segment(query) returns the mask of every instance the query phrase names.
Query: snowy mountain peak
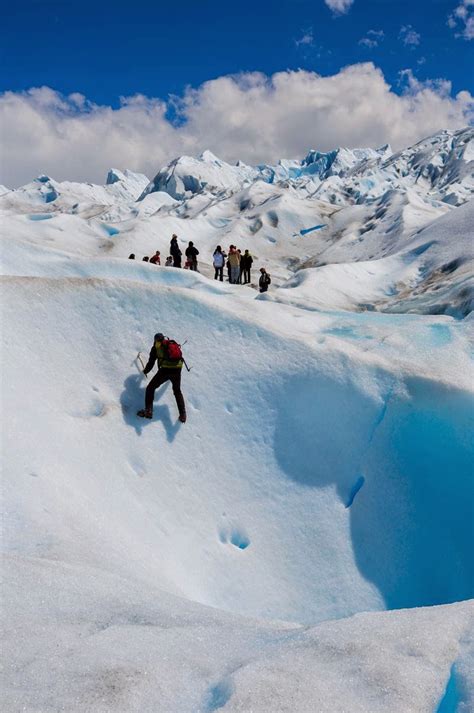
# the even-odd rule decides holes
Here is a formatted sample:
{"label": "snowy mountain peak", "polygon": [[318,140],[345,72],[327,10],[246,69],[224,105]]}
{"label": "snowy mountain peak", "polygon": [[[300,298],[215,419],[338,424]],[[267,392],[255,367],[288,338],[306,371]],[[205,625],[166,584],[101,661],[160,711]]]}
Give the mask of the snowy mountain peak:
{"label": "snowy mountain peak", "polygon": [[106,185],[111,185],[118,182],[118,181],[122,181],[125,180],[125,176],[123,172],[117,169],[110,169],[108,172],[106,180]]}
{"label": "snowy mountain peak", "polygon": [[200,160],[209,163],[215,163],[219,165],[223,164],[222,163],[220,159],[216,156],[209,150],[204,150],[199,157]]}
{"label": "snowy mountain peak", "polygon": [[391,145],[388,143],[376,149],[376,152],[382,156],[382,157],[387,158],[394,153],[393,152]]}
{"label": "snowy mountain peak", "polygon": [[175,200],[183,200],[201,193],[211,195],[235,193],[258,181],[286,187],[297,192],[303,197],[316,192],[320,200],[339,205],[348,205],[374,199],[389,190],[430,192],[435,199],[458,205],[468,200],[474,190],[473,172],[471,162],[474,154],[473,129],[468,128],[455,132],[441,132],[425,139],[414,146],[394,154],[388,144],[375,149],[339,147],[327,152],[311,149],[302,160],[281,159],[274,165],[264,164],[249,166],[239,160],[234,167],[205,150],[197,159],[189,156],[176,158],[160,170],[139,198],[160,190],[167,193]]}

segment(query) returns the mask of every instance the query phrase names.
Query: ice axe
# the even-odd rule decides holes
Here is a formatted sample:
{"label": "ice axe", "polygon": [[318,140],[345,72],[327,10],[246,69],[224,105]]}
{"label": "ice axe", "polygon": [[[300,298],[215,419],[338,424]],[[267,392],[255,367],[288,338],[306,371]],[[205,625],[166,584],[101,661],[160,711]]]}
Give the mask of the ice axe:
{"label": "ice axe", "polygon": [[[145,366],[144,362],[143,361],[141,356],[141,352],[138,352],[137,357],[140,362],[144,373]],[[147,377],[148,379],[147,374],[144,374],[146,379]]]}
{"label": "ice axe", "polygon": [[188,367],[188,366],[184,358],[183,357],[183,362],[188,372],[190,372],[192,368],[193,367]]}
{"label": "ice axe", "polygon": [[[183,357],[183,362],[188,372],[190,372],[192,368],[193,367],[188,367],[186,360]],[[187,338],[182,344],[181,346],[183,346],[188,342]]]}

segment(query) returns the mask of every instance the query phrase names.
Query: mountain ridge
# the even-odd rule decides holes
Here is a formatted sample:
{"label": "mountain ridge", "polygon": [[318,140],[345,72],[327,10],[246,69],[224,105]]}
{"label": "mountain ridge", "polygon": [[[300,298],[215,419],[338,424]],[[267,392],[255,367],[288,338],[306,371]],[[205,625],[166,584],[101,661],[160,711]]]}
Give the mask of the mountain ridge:
{"label": "mountain ridge", "polygon": [[[255,260],[266,265],[273,275],[273,286],[269,299],[289,299],[290,288],[312,284],[311,303],[331,310],[331,302],[323,292],[330,265],[347,264],[351,287],[345,284],[340,269],[333,269],[337,285],[328,290],[337,305],[356,310],[443,312],[462,318],[472,310],[474,289],[467,273],[473,264],[472,229],[468,218],[460,223],[453,212],[471,203],[474,192],[474,128],[455,131],[442,131],[394,154],[387,145],[377,149],[336,149],[325,154],[311,149],[302,160],[281,159],[276,165],[249,166],[241,162],[231,165],[205,150],[198,158],[179,156],[161,169],[152,181],[140,173],[110,169],[105,186],[56,181],[44,175],[16,190],[0,194],[0,207],[6,227],[10,223],[31,241],[55,241],[56,228],[84,235],[83,246],[72,247],[91,256],[106,253],[117,257],[135,253],[150,254],[158,249],[166,256],[171,235],[176,232],[183,252],[191,239],[200,249],[200,270],[211,277],[212,254],[217,244],[233,244],[251,251]],[[438,231],[428,250],[421,250],[421,232],[450,212],[444,232]],[[375,292],[367,279],[366,264],[379,276]],[[294,280],[295,273],[303,270],[316,270],[313,278],[306,273]],[[27,230],[23,220],[36,222],[35,231]],[[458,264],[458,270],[448,271],[449,264]]]}

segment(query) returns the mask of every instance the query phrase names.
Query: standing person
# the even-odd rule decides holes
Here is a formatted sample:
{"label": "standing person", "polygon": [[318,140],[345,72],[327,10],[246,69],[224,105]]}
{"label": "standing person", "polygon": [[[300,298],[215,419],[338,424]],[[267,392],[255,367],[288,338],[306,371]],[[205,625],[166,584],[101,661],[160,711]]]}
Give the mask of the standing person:
{"label": "standing person", "polygon": [[242,263],[242,254],[240,249],[237,249],[237,250],[239,257],[239,270],[238,281],[237,279],[238,284],[242,284],[242,272],[243,268]]}
{"label": "standing person", "polygon": [[138,417],[151,419],[153,416],[153,405],[155,390],[164,383],[169,380],[172,384],[173,391],[179,411],[179,419],[182,423],[186,423],[186,411],[184,399],[181,390],[181,374],[184,361],[182,355],[180,346],[172,340],[166,339],[162,333],[157,333],[154,338],[154,343],[150,351],[149,359],[143,371],[144,374],[148,374],[157,360],[158,364],[158,371],[147,386],[145,394],[145,408],[137,412]]}
{"label": "standing person", "polygon": [[223,281],[223,271],[225,260],[225,254],[222,249],[219,244],[213,254],[213,263],[215,271],[214,279],[217,280],[219,276],[220,281]]}
{"label": "standing person", "polygon": [[253,259],[248,249],[246,249],[241,259],[241,264],[243,272],[244,284],[249,284],[251,281],[251,268],[253,261]]}
{"label": "standing person", "polygon": [[237,285],[240,271],[240,256],[235,246],[233,244],[229,250],[228,260],[230,265],[230,282]]}
{"label": "standing person", "polygon": [[160,265],[161,265],[160,251],[157,250],[153,256],[151,257],[149,262],[153,264]]}
{"label": "standing person", "polygon": [[260,293],[265,293],[268,289],[268,287],[271,283],[271,278],[264,267],[260,268],[260,269],[259,288]]}
{"label": "standing person", "polygon": [[170,242],[170,253],[173,258],[173,266],[181,269],[181,260],[182,252],[179,247],[177,237],[174,233]]}
{"label": "standing person", "polygon": [[197,272],[197,256],[199,252],[194,245],[194,243],[190,240],[188,246],[185,252],[186,257],[188,258],[189,264],[189,269]]}

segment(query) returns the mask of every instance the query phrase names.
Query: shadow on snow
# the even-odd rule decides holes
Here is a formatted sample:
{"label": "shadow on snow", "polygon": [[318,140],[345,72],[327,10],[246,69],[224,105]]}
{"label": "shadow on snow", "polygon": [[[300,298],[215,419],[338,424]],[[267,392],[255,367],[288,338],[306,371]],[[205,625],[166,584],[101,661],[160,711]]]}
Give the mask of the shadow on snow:
{"label": "shadow on snow", "polygon": [[132,374],[125,379],[124,384],[124,388],[120,397],[120,401],[124,422],[129,426],[133,427],[137,435],[141,435],[144,428],[158,421],[163,424],[168,442],[172,442],[181,426],[179,420],[173,423],[170,414],[170,410],[167,404],[163,404],[157,405],[156,402],[168,391],[169,381],[157,389],[155,393],[155,403],[153,411],[153,419],[146,419],[137,416],[137,410],[144,408],[145,396],[145,391],[143,388],[143,378],[141,374]]}

